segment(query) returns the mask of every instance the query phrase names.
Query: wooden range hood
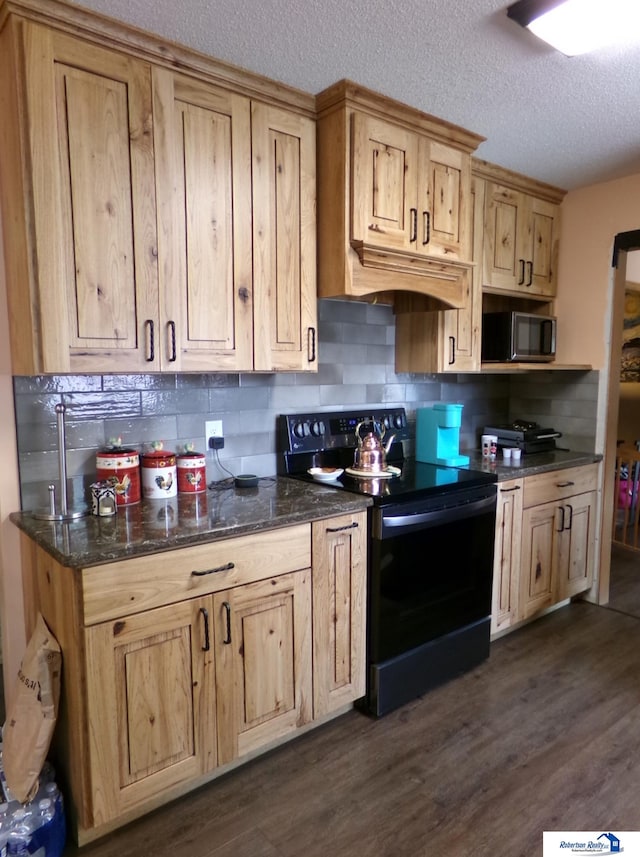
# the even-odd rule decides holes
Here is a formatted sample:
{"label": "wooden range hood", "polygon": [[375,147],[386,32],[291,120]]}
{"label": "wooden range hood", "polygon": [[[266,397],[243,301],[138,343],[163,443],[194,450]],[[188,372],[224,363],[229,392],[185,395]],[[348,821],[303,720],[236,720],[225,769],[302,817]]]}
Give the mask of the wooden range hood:
{"label": "wooden range hood", "polygon": [[343,79],[316,96],[318,157],[318,297],[341,297],[394,304],[404,302],[400,295],[422,296],[431,309],[463,308],[470,292],[473,269],[472,246],[471,154],[484,138]]}

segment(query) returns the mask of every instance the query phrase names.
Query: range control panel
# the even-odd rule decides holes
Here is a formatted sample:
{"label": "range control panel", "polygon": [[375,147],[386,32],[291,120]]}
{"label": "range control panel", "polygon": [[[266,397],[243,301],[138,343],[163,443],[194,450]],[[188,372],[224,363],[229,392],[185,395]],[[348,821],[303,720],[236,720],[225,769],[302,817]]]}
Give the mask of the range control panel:
{"label": "range control panel", "polygon": [[[384,442],[394,435],[396,440],[403,440],[409,438],[405,408],[371,409],[355,411],[308,413],[285,415],[281,417],[284,440],[284,449],[289,452],[313,452],[332,449],[353,448],[357,446],[355,431],[359,423],[375,424],[375,431],[382,436]],[[361,430],[361,435],[365,434],[365,426]]]}

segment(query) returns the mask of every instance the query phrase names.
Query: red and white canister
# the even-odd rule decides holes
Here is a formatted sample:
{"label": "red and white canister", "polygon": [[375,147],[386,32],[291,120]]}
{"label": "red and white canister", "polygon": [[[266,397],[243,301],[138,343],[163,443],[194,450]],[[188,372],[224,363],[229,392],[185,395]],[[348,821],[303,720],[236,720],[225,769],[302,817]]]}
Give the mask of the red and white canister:
{"label": "red and white canister", "polygon": [[178,491],[181,493],[196,493],[206,491],[206,460],[204,454],[196,452],[187,452],[177,456],[177,469]]}
{"label": "red and white canister", "polygon": [[161,449],[143,453],[141,457],[142,487],[144,499],[164,499],[177,496],[177,490],[176,457],[174,453],[167,452]]}
{"label": "red and white canister", "polygon": [[119,448],[100,450],[96,457],[96,469],[97,481],[106,481],[115,488],[117,506],[125,506],[138,503],[141,499],[140,470],[140,459],[139,454],[135,449]]}

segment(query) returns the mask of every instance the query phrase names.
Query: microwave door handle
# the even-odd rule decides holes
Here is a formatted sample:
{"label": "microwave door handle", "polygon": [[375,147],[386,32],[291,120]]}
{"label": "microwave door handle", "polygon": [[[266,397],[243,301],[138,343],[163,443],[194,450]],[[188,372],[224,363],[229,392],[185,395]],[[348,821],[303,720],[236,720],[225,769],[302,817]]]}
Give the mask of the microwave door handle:
{"label": "microwave door handle", "polygon": [[542,346],[542,353],[546,355],[550,355],[555,353],[555,340],[554,321],[550,319],[543,321],[541,328],[542,336],[541,348]]}

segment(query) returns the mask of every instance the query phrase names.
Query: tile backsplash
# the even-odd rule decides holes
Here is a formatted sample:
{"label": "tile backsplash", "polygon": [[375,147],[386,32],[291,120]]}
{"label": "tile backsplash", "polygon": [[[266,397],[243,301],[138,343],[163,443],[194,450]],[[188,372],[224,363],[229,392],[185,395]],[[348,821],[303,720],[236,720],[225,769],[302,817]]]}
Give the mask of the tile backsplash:
{"label": "tile backsplash", "polygon": [[483,425],[506,422],[518,417],[535,420],[563,432],[559,445],[578,450],[594,451],[598,373],[538,371],[515,375],[492,374],[440,375],[396,374],[394,368],[394,316],[389,306],[323,299],[319,303],[319,364],[317,373],[248,374],[188,374],[78,375],[15,377],[14,382],[22,506],[25,510],[48,505],[47,486],[59,478],[55,405],[61,402],[66,405],[66,436],[70,502],[84,501],[88,484],[95,479],[95,454],[113,436],[139,449],[151,441],[162,440],[166,449],[179,450],[189,441],[198,450],[205,450],[205,420],[222,419],[225,445],[217,455],[207,450],[207,479],[225,479],[227,471],[273,475],[277,470],[276,419],[279,414],[309,410],[334,410],[385,405],[405,406],[410,421],[415,420],[415,409],[439,401],[464,403],[460,449],[476,449]]}

